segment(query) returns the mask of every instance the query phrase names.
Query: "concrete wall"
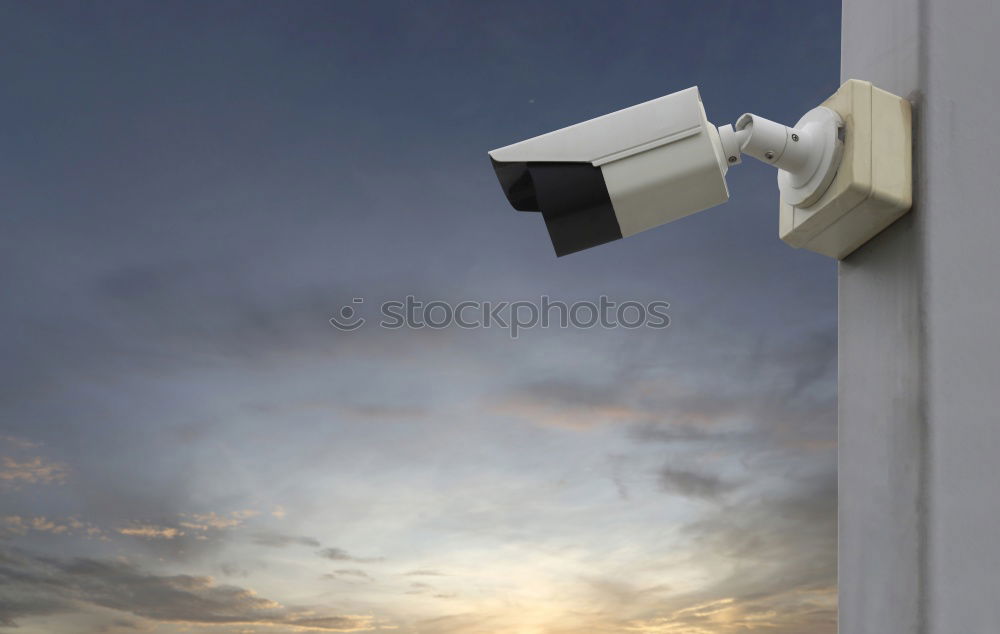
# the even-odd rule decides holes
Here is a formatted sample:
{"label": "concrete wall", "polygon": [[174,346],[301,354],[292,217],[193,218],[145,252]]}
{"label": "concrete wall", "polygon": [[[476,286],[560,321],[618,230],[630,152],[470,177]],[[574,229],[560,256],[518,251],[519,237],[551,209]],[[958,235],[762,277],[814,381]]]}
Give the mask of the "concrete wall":
{"label": "concrete wall", "polygon": [[839,541],[840,633],[845,634],[994,634],[1000,631],[1000,333],[994,324],[1000,313],[1000,157],[1000,140],[991,130],[1000,124],[1000,4],[994,0],[843,0],[842,79],[861,78],[912,100],[915,108],[915,201],[913,211],[840,265],[839,386],[840,410]]}

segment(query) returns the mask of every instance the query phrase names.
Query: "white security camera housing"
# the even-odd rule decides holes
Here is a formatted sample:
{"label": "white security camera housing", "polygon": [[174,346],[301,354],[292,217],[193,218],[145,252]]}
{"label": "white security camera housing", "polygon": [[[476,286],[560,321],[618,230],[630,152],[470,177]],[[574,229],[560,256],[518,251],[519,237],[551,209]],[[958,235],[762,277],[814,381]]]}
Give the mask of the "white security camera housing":
{"label": "white security camera housing", "polygon": [[717,130],[707,120],[697,86],[489,152],[493,165],[508,200],[516,210],[541,212],[557,255],[564,255],[634,234],[727,201],[729,196],[724,176],[728,168]]}
{"label": "white security camera housing", "polygon": [[[841,259],[910,209],[910,122],[908,101],[852,79],[825,104],[806,113],[793,128],[748,113],[740,117],[735,126],[716,127],[708,121],[697,86],[489,152],[492,164],[508,201],[516,210],[541,212],[556,253],[561,256],[625,237],[728,201],[729,195],[725,177],[729,167],[740,163],[744,153],[777,167],[781,206],[780,236],[789,243]],[[855,98],[836,98],[845,90]],[[882,165],[877,178],[871,165]],[[873,131],[872,120],[877,120],[878,132]]]}

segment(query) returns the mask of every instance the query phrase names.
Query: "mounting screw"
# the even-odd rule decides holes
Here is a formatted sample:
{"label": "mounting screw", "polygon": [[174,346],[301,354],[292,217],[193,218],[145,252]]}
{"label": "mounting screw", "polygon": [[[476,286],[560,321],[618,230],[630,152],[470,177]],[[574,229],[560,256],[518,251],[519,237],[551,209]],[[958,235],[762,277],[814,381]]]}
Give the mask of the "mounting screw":
{"label": "mounting screw", "polygon": [[733,163],[734,163],[737,161],[737,157],[735,156],[729,156],[728,158],[728,162]]}
{"label": "mounting screw", "polygon": [[772,151],[767,151],[766,153],[765,151],[765,156],[768,160],[772,160],[774,157],[774,152]]}
{"label": "mounting screw", "polygon": [[799,136],[798,135],[793,133],[791,136],[791,138],[793,142],[797,142],[799,140]]}

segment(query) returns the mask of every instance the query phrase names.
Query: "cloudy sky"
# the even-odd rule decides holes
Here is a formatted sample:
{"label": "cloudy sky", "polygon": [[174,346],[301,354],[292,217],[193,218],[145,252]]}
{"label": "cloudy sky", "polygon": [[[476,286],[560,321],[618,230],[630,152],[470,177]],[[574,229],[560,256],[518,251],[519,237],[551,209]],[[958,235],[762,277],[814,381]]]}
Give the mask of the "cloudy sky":
{"label": "cloudy sky", "polygon": [[[511,211],[491,171],[486,150],[698,84],[711,121],[723,125],[748,110],[790,124],[838,86],[839,2],[729,2],[167,2],[1,3],[0,272],[3,308],[0,312],[0,629],[29,633],[204,632],[389,632],[420,634],[559,634],[628,632],[698,634],[835,632],[835,263],[779,242],[773,169],[750,161],[730,171],[731,203],[634,237],[557,260],[538,216]],[[670,302],[668,329],[534,328],[513,339],[504,328],[383,329],[377,326],[377,305],[411,295],[423,301],[598,301]],[[343,333],[327,321],[349,304],[370,322]]]}

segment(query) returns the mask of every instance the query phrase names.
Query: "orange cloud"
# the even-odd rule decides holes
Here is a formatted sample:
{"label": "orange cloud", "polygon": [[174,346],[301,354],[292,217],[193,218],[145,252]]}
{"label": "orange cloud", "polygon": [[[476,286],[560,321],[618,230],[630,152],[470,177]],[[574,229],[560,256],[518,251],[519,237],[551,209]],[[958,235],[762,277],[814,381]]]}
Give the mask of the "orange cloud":
{"label": "orange cloud", "polygon": [[249,510],[240,510],[231,512],[227,515],[221,515],[214,512],[199,514],[182,514],[186,521],[180,521],[180,525],[191,530],[205,531],[211,529],[220,530],[237,527],[243,524],[246,519],[256,516],[260,513],[255,510],[247,509]]}
{"label": "orange cloud", "polygon": [[51,521],[44,517],[25,517],[13,515],[11,516],[6,516],[2,519],[3,525],[9,532],[18,535],[26,535],[29,531],[42,532],[46,532],[56,534],[62,533],[67,531],[69,527],[65,525],[61,525]]}
{"label": "orange cloud", "polygon": [[99,528],[82,522],[75,518],[70,518],[66,520],[54,520],[41,516],[29,516],[10,515],[0,518],[0,527],[9,534],[20,536],[26,535],[30,532],[51,534],[56,535],[81,533],[89,537],[99,536],[101,532]]}
{"label": "orange cloud", "polygon": [[185,533],[179,529],[174,527],[167,527],[148,524],[141,524],[130,527],[117,529],[118,533],[129,536],[141,537],[147,539],[173,539],[185,535]]}
{"label": "orange cloud", "polygon": [[21,461],[11,457],[5,456],[0,459],[0,483],[10,488],[15,488],[25,484],[63,484],[68,476],[68,469],[64,464],[46,462],[41,457],[37,457]]}

